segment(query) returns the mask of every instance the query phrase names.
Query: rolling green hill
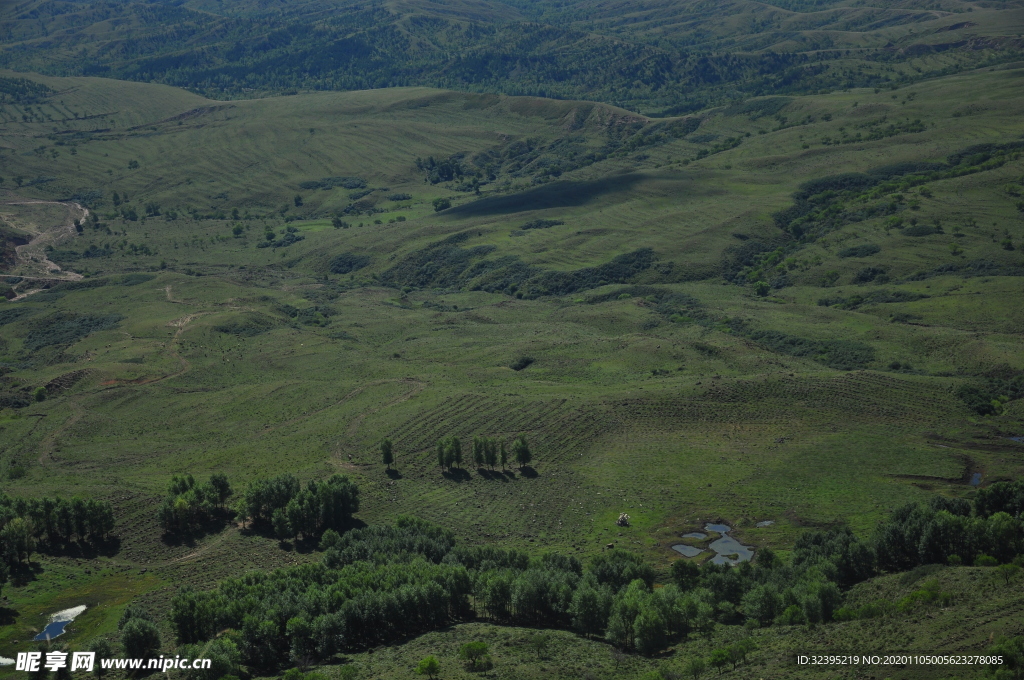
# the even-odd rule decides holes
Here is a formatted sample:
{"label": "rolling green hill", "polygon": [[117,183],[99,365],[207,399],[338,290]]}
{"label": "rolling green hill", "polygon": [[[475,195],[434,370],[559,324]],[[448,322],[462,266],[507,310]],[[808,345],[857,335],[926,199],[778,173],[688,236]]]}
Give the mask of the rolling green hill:
{"label": "rolling green hill", "polygon": [[[646,117],[609,104],[408,87],[218,101],[162,84],[3,72],[6,96],[0,107],[0,219],[35,241],[1,272],[17,301],[0,303],[0,474],[10,496],[84,495],[113,503],[120,546],[106,553],[36,556],[41,572],[4,588],[3,651],[25,651],[47,612],[87,602],[68,644],[115,635],[123,605],[137,598],[163,618],[179,584],[205,589],[242,572],[318,561],[318,551],[229,523],[184,540],[165,534],[155,517],[172,473],[226,473],[238,493],[253,479],[289,472],[306,481],[346,473],[363,492],[359,521],[378,526],[412,514],[452,530],[463,543],[594,558],[613,545],[642,554],[666,584],[680,534],[720,520],[744,543],[787,555],[804,531],[845,525],[865,539],[898,506],[935,497],[975,498],[976,486],[1021,477],[1022,383],[1020,287],[1024,174],[1019,61],[988,65],[896,87],[734,99],[674,117]],[[935,576],[955,596],[950,605],[816,627],[772,627],[754,632],[760,650],[733,677],[835,677],[785,665],[792,650],[861,644],[883,625],[895,651],[980,652],[1000,635],[1019,635],[1020,579],[1001,586],[990,568],[948,566]],[[405,677],[423,654],[437,653],[456,678],[455,646],[476,637],[492,640],[500,677],[639,677],[737,640],[744,628],[723,623],[658,658],[610,658],[607,645],[556,632],[548,653],[530,651],[525,629],[470,623],[350,657],[370,677]],[[501,475],[486,468],[441,472],[434,450],[438,440],[450,436],[530,440],[533,468]],[[653,4],[631,21],[610,4],[568,18],[608,32],[667,26]],[[857,585],[845,598],[853,606],[914,593],[915,577],[892,573]],[[377,447],[385,436],[394,442],[398,473],[385,472]],[[210,13],[210,6],[124,6],[133,11]],[[891,677],[952,677],[951,672],[892,668]],[[16,21],[4,27],[26,41],[43,39]],[[512,4],[499,7],[510,18],[544,19]],[[480,8],[451,6],[461,22]],[[860,17],[864,9],[840,6],[829,11]],[[631,514],[631,527],[615,526],[620,512]]]}

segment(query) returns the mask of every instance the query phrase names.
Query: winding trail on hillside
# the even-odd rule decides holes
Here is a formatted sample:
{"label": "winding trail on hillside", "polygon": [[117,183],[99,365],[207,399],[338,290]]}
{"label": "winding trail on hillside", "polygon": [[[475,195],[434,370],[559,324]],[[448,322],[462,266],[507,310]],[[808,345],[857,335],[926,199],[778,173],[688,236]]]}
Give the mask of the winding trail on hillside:
{"label": "winding trail on hillside", "polygon": [[[179,370],[159,376],[131,379],[112,379],[101,382],[101,386],[111,388],[129,385],[145,385],[159,382],[182,375],[192,370],[192,364],[178,352],[176,345],[181,335],[192,321],[198,317],[213,312],[194,312],[169,322],[166,324],[177,329],[168,345],[168,354],[173,358],[178,361],[180,366]],[[170,296],[169,285],[166,290]]]}
{"label": "winding trail on hillside", "polygon": [[[75,281],[83,279],[82,274],[64,270],[45,256],[46,245],[54,245],[68,238],[74,238],[77,234],[74,223],[77,218],[80,223],[85,221],[91,212],[76,202],[70,202],[35,200],[24,201],[9,201],[2,205],[62,205],[68,209],[68,220],[64,223],[44,230],[37,234],[26,244],[15,247],[18,265],[28,265],[33,255],[41,259],[39,263],[50,276],[24,276],[20,278],[32,280],[56,280]],[[18,301],[43,289],[33,289],[15,297],[12,301]]]}
{"label": "winding trail on hillside", "polygon": [[230,533],[236,530],[233,521],[230,525],[221,530],[216,537],[198,547],[197,549],[185,555],[155,562],[145,563],[145,566],[152,568],[158,568],[192,560],[205,554],[215,547],[223,543]]}

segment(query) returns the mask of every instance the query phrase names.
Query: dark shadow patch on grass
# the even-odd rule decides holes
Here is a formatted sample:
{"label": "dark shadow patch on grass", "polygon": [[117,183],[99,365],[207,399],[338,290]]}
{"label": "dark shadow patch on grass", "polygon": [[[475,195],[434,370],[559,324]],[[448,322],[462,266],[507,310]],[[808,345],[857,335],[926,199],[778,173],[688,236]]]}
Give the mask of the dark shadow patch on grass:
{"label": "dark shadow patch on grass", "polygon": [[526,211],[581,206],[603,195],[628,191],[635,184],[646,178],[638,172],[587,181],[557,181],[511,195],[499,196],[485,198],[446,210],[445,214],[463,218],[506,214]]}
{"label": "dark shadow patch on grass", "polygon": [[[281,543],[283,549],[304,554],[312,552],[318,549],[321,536],[313,536],[280,540],[276,535],[270,522],[262,521],[254,521],[239,529],[240,534],[247,537],[256,536],[269,540],[276,540]],[[366,522],[356,518],[350,518],[340,530],[339,533],[343,534],[350,531],[367,527]]]}
{"label": "dark shadow patch on grass", "polygon": [[494,481],[501,481],[503,482],[508,481],[505,472],[484,468],[477,468],[476,472],[481,477],[487,480]]}
{"label": "dark shadow patch on grass", "polygon": [[19,612],[13,609],[5,607],[0,607],[0,625],[13,625],[16,621],[17,617],[20,616]]}
{"label": "dark shadow patch on grass", "polygon": [[111,536],[102,541],[68,543],[55,546],[46,545],[40,548],[40,552],[52,556],[79,559],[94,559],[101,556],[106,557],[112,557],[120,551],[121,541],[119,537]]}
{"label": "dark shadow patch on grass", "polygon": [[509,366],[514,371],[519,371],[523,370],[535,362],[534,358],[526,355],[522,355],[513,361]]}
{"label": "dark shadow patch on grass", "polygon": [[385,472],[387,476],[391,479],[395,480],[402,479],[403,475],[399,471],[395,469],[387,469]]}
{"label": "dark shadow patch on grass", "polygon": [[165,532],[161,537],[161,541],[168,546],[184,546],[194,547],[198,541],[207,536],[221,533],[227,528],[230,517],[227,512],[222,511],[212,518],[187,532]]}
{"label": "dark shadow patch on grass", "polygon": [[18,562],[10,567],[9,580],[11,585],[17,587],[22,587],[35,580],[43,573],[42,565],[37,562],[24,563]]}
{"label": "dark shadow patch on grass", "polygon": [[520,476],[526,478],[535,478],[539,476],[539,473],[531,466],[527,465],[519,469]]}
{"label": "dark shadow patch on grass", "polygon": [[454,468],[441,473],[445,478],[453,481],[460,482],[468,481],[472,479],[471,475],[467,470],[459,468]]}

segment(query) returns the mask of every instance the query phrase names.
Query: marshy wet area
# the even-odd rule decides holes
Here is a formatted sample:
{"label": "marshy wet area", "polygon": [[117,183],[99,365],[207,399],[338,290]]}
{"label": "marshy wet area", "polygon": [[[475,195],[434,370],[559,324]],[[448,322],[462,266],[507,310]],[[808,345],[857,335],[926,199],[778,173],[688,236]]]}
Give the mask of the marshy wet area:
{"label": "marshy wet area", "polygon": [[[712,541],[705,547],[683,544],[671,545],[672,549],[687,557],[697,557],[709,549],[717,553],[711,559],[712,563],[735,565],[752,559],[754,554],[754,548],[743,544],[728,534],[732,529],[729,525],[708,523],[704,526],[704,530],[709,533],[693,532],[683,534],[682,538],[702,542],[708,540],[710,533],[719,534],[720,537]],[[769,526],[770,524],[757,523],[758,525]]]}

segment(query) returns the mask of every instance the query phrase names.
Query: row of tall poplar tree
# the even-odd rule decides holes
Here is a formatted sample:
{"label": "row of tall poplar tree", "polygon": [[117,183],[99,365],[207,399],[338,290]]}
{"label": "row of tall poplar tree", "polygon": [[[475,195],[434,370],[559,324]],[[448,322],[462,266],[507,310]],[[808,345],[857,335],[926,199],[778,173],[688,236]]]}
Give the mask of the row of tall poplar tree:
{"label": "row of tall poplar tree", "polygon": [[[532,461],[532,453],[524,435],[518,437],[513,441],[510,452],[504,441],[492,437],[478,436],[473,438],[472,449],[472,462],[479,467],[486,466],[493,470],[498,464],[503,471],[509,463],[510,458],[516,462],[521,470]],[[437,462],[440,468],[450,470],[457,467],[461,468],[464,458],[462,444],[458,437],[449,437],[439,440],[436,449]],[[380,445],[381,460],[390,470],[395,461],[394,443],[389,439],[384,439]]]}

